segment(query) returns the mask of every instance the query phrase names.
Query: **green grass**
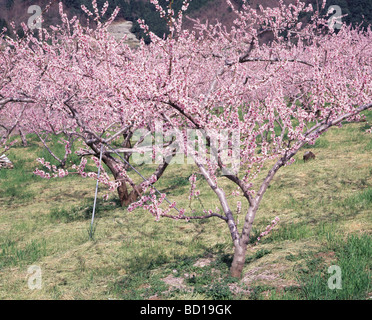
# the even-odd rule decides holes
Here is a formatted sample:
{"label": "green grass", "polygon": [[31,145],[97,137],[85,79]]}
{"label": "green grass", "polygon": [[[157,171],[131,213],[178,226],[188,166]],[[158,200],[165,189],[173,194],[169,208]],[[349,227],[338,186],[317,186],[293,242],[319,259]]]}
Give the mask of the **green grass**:
{"label": "green grass", "polygon": [[16,155],[12,160],[16,164],[14,170],[0,170],[0,180],[4,185],[6,181],[6,187],[0,188],[0,199],[10,202],[18,202],[30,199],[30,200],[36,195],[29,186],[37,178],[25,169],[26,160],[22,159],[18,159]]}
{"label": "green grass", "polygon": [[23,266],[27,264],[31,264],[34,262],[47,255],[46,244],[45,240],[36,241],[36,240],[26,243],[25,247],[20,247],[17,242],[7,238],[3,240],[0,246],[0,270],[6,267],[13,266]]}
{"label": "green grass", "polygon": [[[0,299],[296,299],[367,299],[371,294],[372,164],[371,135],[364,134],[366,123],[349,123],[338,129],[330,129],[314,146],[308,146],[296,156],[296,163],[280,170],[266,193],[254,223],[242,280],[230,279],[229,270],[232,260],[233,249],[228,229],[224,221],[216,219],[189,222],[162,219],[158,222],[148,213],[140,209],[130,212],[119,206],[116,194],[111,193],[108,201],[101,201],[106,189],[100,186],[93,240],[88,235],[96,181],[72,175],[62,179],[45,180],[32,174],[35,168],[42,168],[34,159],[41,157],[54,163],[34,136],[28,136],[29,147],[25,148],[18,143],[7,155],[14,164],[14,170],[0,170]],[[171,165],[155,186],[180,207],[189,208],[188,191],[190,187],[188,179],[196,168],[185,165]],[[214,193],[198,175],[196,188],[201,191],[202,203],[194,200],[191,204],[191,209],[214,208],[218,205]],[[30,291],[27,286],[27,268],[31,265],[41,266],[43,278],[42,289]],[[328,290],[327,281],[330,276],[327,272],[330,265],[341,266],[343,290]],[[268,236],[264,237],[255,245],[259,235],[276,215],[281,221]],[[316,159],[303,163],[302,156],[308,149],[316,154]],[[154,166],[141,165],[136,168],[147,177],[151,174]],[[219,180],[227,195],[234,189],[222,176]],[[57,148],[58,156],[63,156],[64,146],[53,140],[50,145]],[[244,220],[242,213],[238,218],[240,231]],[[233,209],[237,198],[228,197]],[[367,120],[372,123],[372,112],[367,112]],[[243,211],[248,208],[243,198]],[[97,170],[90,162],[90,170]],[[76,157],[73,162],[80,163]],[[263,179],[264,172],[258,178]]]}
{"label": "green grass", "polygon": [[[93,206],[94,198],[90,198],[83,203],[83,204],[75,206],[63,206],[59,208],[53,208],[50,210],[49,217],[52,222],[63,222],[65,223],[77,221],[83,221],[90,220],[92,216],[93,210]],[[106,213],[109,214],[109,212],[119,206],[117,202],[106,203],[100,199],[98,199],[96,207],[95,216],[97,218],[103,217]]]}
{"label": "green grass", "polygon": [[300,223],[294,224],[283,225],[275,231],[273,233],[269,238],[262,241],[269,242],[279,242],[288,240],[295,241],[312,238],[313,237],[320,239],[329,239],[332,235],[337,234],[337,223],[329,223],[319,222],[314,225],[310,225],[307,223]]}
{"label": "green grass", "polygon": [[359,192],[355,195],[349,197],[339,204],[346,209],[347,209],[356,213],[360,211],[361,210],[367,210],[371,208],[372,206],[372,187],[369,187],[364,190],[360,192]]}
{"label": "green grass", "polygon": [[332,275],[327,272],[328,268],[321,259],[315,259],[307,261],[307,269],[303,270],[300,279],[302,284],[301,293],[305,299],[314,300],[342,300],[363,299],[367,298],[372,289],[372,238],[366,235],[360,237],[354,236],[349,237],[346,242],[341,243],[335,249],[336,259],[333,264],[338,266],[340,271],[341,280],[339,288],[330,288],[328,284],[328,280]]}

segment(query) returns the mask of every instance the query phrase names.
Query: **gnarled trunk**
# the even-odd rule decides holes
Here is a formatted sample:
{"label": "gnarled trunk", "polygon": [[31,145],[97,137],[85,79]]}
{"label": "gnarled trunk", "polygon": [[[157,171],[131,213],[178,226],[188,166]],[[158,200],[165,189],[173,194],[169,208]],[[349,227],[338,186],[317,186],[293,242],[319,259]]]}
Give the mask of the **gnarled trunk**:
{"label": "gnarled trunk", "polygon": [[[134,189],[129,192],[128,191],[126,180],[122,178],[120,174],[120,170],[117,168],[117,164],[116,160],[109,155],[104,153],[102,156],[102,160],[107,166],[109,168],[115,179],[117,181],[121,182],[120,186],[118,186],[117,190],[121,206],[127,206],[136,201],[141,195],[143,191],[141,184],[138,184],[131,187]],[[154,174],[157,180],[160,178],[168,166],[169,162],[165,161],[163,163],[159,164],[158,168],[155,170]],[[87,143],[98,156],[98,148],[92,143]],[[127,147],[131,147],[130,143],[127,138],[124,145]],[[175,155],[176,151],[177,150],[173,150],[172,157]],[[126,156],[126,161],[129,162],[129,156]]]}
{"label": "gnarled trunk", "polygon": [[106,156],[105,155],[102,159],[103,161],[108,167],[113,175],[115,180],[121,182],[117,189],[118,195],[120,202],[121,206],[127,206],[137,200],[140,195],[141,191],[142,193],[142,189],[140,186],[136,186],[136,190],[132,190],[129,194],[128,190],[127,185],[123,178],[120,177],[120,171],[116,169],[115,165],[114,160],[113,160]]}

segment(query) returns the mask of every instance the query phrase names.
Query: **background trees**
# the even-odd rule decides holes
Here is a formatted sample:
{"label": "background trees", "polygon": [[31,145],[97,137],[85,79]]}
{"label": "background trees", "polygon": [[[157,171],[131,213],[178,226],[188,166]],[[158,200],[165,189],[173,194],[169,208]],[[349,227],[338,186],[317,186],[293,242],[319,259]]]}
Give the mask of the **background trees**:
{"label": "background trees", "polygon": [[[126,20],[133,21],[132,32],[136,34],[138,38],[144,38],[147,44],[150,41],[148,36],[143,33],[137,21],[138,18],[145,19],[151,30],[160,37],[168,34],[167,24],[164,20],[160,18],[155,8],[149,0],[112,0],[109,3],[107,14],[111,15],[116,7],[121,8],[118,17]],[[367,27],[372,21],[371,11],[372,13],[371,2],[368,0],[359,0],[355,1],[343,0],[328,0],[325,8],[321,14],[325,14],[330,5],[337,5],[341,7],[342,13],[348,15],[342,19],[347,23],[355,25],[362,24],[363,27]],[[212,6],[216,8],[216,16],[222,23],[226,23],[226,19],[231,20],[231,18],[227,18],[227,12],[223,12],[219,7],[224,6],[224,0],[200,0],[191,2],[187,14],[202,20],[207,18],[204,13],[205,9]],[[35,4],[33,1],[21,0],[16,1],[12,0],[0,0],[0,5],[4,10],[0,14],[0,29],[12,20],[6,13],[16,7],[18,8],[16,13],[24,11],[25,16],[28,6]],[[68,12],[71,16],[76,15],[81,17],[85,14],[81,9],[81,5],[91,8],[91,0],[68,0],[63,2]],[[250,3],[254,8],[260,4],[275,4],[275,1],[259,1],[255,0]],[[181,8],[183,0],[173,0],[173,8],[177,11]],[[321,2],[320,0],[308,0],[307,3],[311,3],[315,11]],[[49,16],[46,16],[45,24],[55,24],[56,21]],[[237,8],[241,8],[243,0],[233,0],[232,2]],[[98,0],[99,7],[103,6],[105,0]],[[166,0],[162,0],[158,2],[163,6],[167,5]],[[38,5],[46,5],[48,1],[40,1]],[[309,19],[310,15],[305,15]],[[232,9],[228,9],[229,13]]]}
{"label": "background trees", "polygon": [[[107,144],[124,137],[124,141],[122,147],[126,148],[124,159],[129,159],[132,135],[137,129],[147,125],[149,118],[154,119],[154,113],[145,105],[149,102],[143,96],[146,88],[141,86],[142,60],[148,52],[148,48],[142,47],[143,55],[137,55],[122,42],[118,44],[108,33],[106,27],[115,17],[117,12],[113,13],[105,26],[100,23],[97,28],[82,27],[76,18],[69,20],[65,14],[60,3],[61,26],[54,27],[50,33],[45,30],[38,38],[30,33],[23,39],[14,40],[10,38],[4,39],[7,47],[3,53],[4,60],[11,60],[8,64],[10,71],[4,66],[3,85],[1,94],[4,98],[2,105],[3,120],[12,123],[16,118],[17,125],[29,132],[36,133],[44,145],[62,167],[58,170],[41,160],[53,172],[52,176],[64,176],[68,174],[64,169],[68,156],[71,152],[72,143],[78,138],[87,149],[81,149],[80,155],[99,157],[102,142]],[[121,204],[127,204],[136,199],[141,189],[141,185],[136,186],[120,172],[128,167],[125,161],[111,156],[117,147],[105,148],[102,159],[114,176],[114,181],[108,181],[107,175],[101,178],[112,190],[117,188]],[[60,159],[48,146],[47,140],[50,135],[63,135],[62,141],[65,145],[65,155]],[[159,177],[162,173],[165,165],[161,165],[153,173]],[[43,171],[37,170],[36,173],[43,177],[52,177]],[[128,193],[126,183],[132,183],[133,191]],[[82,175],[85,165],[83,161],[78,170]],[[12,113],[19,113],[21,117],[15,117]],[[10,131],[2,141],[4,143]],[[101,17],[96,11],[96,18]],[[31,105],[24,105],[27,101]]]}

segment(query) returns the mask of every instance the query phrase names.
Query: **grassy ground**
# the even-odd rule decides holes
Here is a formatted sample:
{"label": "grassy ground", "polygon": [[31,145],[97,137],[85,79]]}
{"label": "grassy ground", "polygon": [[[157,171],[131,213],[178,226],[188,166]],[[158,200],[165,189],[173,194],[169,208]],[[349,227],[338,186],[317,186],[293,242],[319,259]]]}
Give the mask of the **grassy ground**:
{"label": "grassy ground", "polygon": [[[371,297],[372,209],[372,138],[364,132],[367,127],[365,123],[350,123],[339,129],[332,129],[309,149],[316,154],[316,159],[305,163],[301,160],[303,152],[298,155],[296,163],[280,170],[265,196],[254,225],[253,240],[277,215],[282,219],[271,234],[249,249],[243,278],[238,281],[228,276],[233,250],[226,223],[216,219],[187,222],[164,219],[158,222],[146,212],[138,210],[131,213],[117,205],[116,195],[112,194],[107,202],[99,201],[94,237],[91,241],[88,236],[95,184],[93,180],[72,176],[61,179],[44,180],[31,174],[37,165],[36,157],[49,157],[33,137],[29,137],[30,147],[16,146],[8,155],[16,168],[12,170],[0,170],[0,299],[367,299]],[[194,169],[190,166],[172,165],[157,185],[158,189],[168,192],[168,197],[188,207],[188,178]],[[342,273],[342,289],[330,290],[327,285],[330,275],[327,271],[331,265],[339,265]],[[28,268],[32,265],[40,266],[42,274],[42,289],[30,291]],[[200,183],[199,188],[206,206],[217,205],[211,191]],[[148,175],[151,169],[141,166],[140,171]],[[226,181],[224,188],[227,192],[232,190]],[[368,121],[372,123],[372,112],[368,112]],[[99,195],[101,200],[105,190],[101,189]]]}

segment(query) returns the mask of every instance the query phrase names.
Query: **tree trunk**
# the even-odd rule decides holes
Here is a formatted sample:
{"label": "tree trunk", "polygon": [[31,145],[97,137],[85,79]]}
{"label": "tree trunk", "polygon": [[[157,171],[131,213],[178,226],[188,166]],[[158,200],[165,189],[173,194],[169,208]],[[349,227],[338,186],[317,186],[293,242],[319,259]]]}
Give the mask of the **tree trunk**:
{"label": "tree trunk", "polygon": [[108,167],[113,175],[115,180],[121,182],[121,185],[118,186],[117,191],[121,206],[127,206],[137,200],[140,194],[138,192],[142,192],[141,187],[137,186],[138,193],[136,190],[132,190],[129,194],[127,186],[126,182],[120,177],[120,171],[115,168],[115,164],[113,160],[112,161],[109,157],[103,156],[102,160]]}
{"label": "tree trunk", "polygon": [[[127,185],[124,179],[120,175],[120,170],[117,169],[115,159],[108,155],[103,153],[102,160],[107,166],[110,170],[114,177],[116,181],[120,181],[121,185],[117,189],[118,194],[121,206],[127,206],[136,201],[141,195],[143,191],[141,184],[136,185],[132,186],[133,190],[129,193],[128,190]],[[155,170],[154,175],[156,176],[157,180],[161,177],[168,165],[168,162],[164,161],[163,163],[159,164],[158,168]],[[87,143],[97,155],[99,149],[92,144]],[[172,157],[175,155],[176,150],[173,150]],[[125,146],[131,146],[129,141]],[[129,162],[129,156],[127,160]]]}
{"label": "tree trunk", "polygon": [[129,194],[127,187],[126,182],[121,179],[114,174],[115,179],[121,182],[121,184],[117,189],[118,194],[121,206],[127,206],[136,201],[140,195],[142,191],[141,187],[136,186],[138,193],[136,190],[132,190]]}
{"label": "tree trunk", "polygon": [[[127,205],[128,193],[127,187],[125,182],[123,181],[121,181],[121,185],[119,185],[117,189],[118,195],[120,202],[121,206]],[[114,176],[115,180],[119,180],[118,173],[116,172],[112,172]]]}
{"label": "tree trunk", "polygon": [[245,258],[247,249],[247,245],[242,244],[244,245],[241,245],[235,246],[233,261],[230,268],[230,273],[232,277],[240,278],[242,277],[242,273],[244,266],[245,262]]}
{"label": "tree trunk", "polygon": [[27,140],[25,135],[22,129],[19,128],[19,132],[21,137],[22,143],[23,146],[26,147],[28,146]]}
{"label": "tree trunk", "polygon": [[251,232],[253,224],[258,208],[258,202],[254,202],[254,203],[248,210],[247,214],[245,218],[245,222],[243,227],[242,234],[240,238],[238,243],[235,243],[235,247],[233,260],[232,264],[230,268],[230,273],[232,277],[241,278],[243,269],[245,264],[245,259],[246,253],[248,246]]}

